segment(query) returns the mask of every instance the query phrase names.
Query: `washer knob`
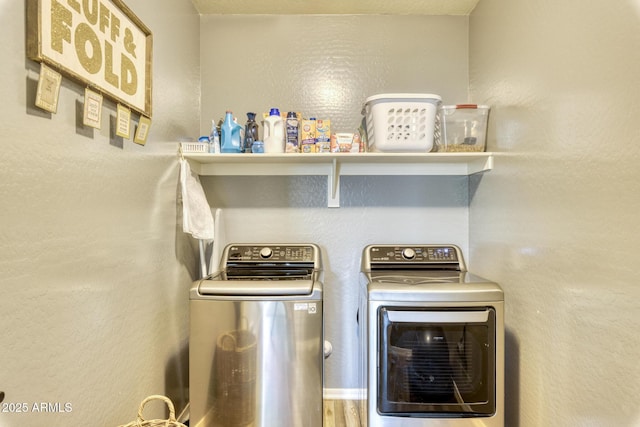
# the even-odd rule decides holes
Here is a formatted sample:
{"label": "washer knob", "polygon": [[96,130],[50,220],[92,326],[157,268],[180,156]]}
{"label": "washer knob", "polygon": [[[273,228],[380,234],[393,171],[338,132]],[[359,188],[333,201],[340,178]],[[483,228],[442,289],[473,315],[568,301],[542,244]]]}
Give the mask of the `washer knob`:
{"label": "washer knob", "polygon": [[408,260],[414,259],[416,255],[416,251],[411,248],[406,248],[402,250],[402,257]]}
{"label": "washer knob", "polygon": [[268,247],[265,247],[261,249],[260,254],[261,257],[266,259],[271,257],[273,253],[272,249]]}

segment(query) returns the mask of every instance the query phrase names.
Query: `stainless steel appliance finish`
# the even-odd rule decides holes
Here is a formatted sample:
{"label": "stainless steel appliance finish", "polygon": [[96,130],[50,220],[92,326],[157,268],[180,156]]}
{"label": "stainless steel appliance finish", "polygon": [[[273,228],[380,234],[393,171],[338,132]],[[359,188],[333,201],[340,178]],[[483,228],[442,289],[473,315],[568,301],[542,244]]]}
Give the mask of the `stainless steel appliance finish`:
{"label": "stainless steel appliance finish", "polygon": [[190,342],[189,346],[190,382],[190,425],[197,427],[232,427],[241,426],[264,427],[323,427],[323,308],[321,254],[318,246],[311,244],[232,244],[224,249],[219,273],[193,283],[190,292]]}
{"label": "stainless steel appliance finish", "polygon": [[504,293],[498,285],[468,272],[460,249],[454,245],[370,245],[364,249],[362,263],[360,336],[363,365],[362,382],[367,392],[366,409],[369,427],[504,427]]}

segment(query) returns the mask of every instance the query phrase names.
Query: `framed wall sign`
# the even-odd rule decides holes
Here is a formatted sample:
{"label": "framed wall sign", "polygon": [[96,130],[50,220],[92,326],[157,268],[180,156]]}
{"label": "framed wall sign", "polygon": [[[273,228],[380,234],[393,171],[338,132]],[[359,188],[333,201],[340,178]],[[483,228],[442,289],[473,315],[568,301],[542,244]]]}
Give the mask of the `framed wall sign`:
{"label": "framed wall sign", "polygon": [[83,125],[93,127],[97,129],[101,128],[102,105],[103,101],[103,97],[102,95],[87,88],[85,90],[84,112],[83,117]]}
{"label": "framed wall sign", "polygon": [[37,88],[35,105],[45,110],[53,113],[57,112],[58,99],[62,78],[62,76],[42,63],[40,71],[40,76]]}
{"label": "framed wall sign", "polygon": [[27,56],[31,59],[48,65],[52,68],[99,91],[112,100],[125,105],[151,118],[152,68],[152,33],[121,0],[27,0]]}
{"label": "framed wall sign", "polygon": [[128,108],[120,104],[117,105],[116,126],[116,135],[126,139],[130,139],[131,129],[131,110]]}
{"label": "framed wall sign", "polygon": [[145,145],[146,143],[149,132],[151,125],[151,121],[148,117],[140,116],[139,123],[134,136],[134,142],[141,145]]}

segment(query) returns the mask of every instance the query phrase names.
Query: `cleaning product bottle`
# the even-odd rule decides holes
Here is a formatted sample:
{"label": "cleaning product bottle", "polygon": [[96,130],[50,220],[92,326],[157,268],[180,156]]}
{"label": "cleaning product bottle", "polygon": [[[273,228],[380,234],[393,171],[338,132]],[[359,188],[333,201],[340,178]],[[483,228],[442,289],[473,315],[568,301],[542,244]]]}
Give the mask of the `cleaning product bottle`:
{"label": "cleaning product bottle", "polygon": [[299,144],[299,123],[298,116],[296,112],[288,112],[285,122],[286,136],[285,152],[290,153],[296,153],[300,151]]}
{"label": "cleaning product bottle", "polygon": [[233,120],[233,115],[231,111],[226,111],[225,119],[221,127],[221,153],[242,153],[241,137],[240,130],[243,128]]}
{"label": "cleaning product bottle", "polygon": [[247,153],[251,153],[253,143],[258,140],[258,125],[255,120],[256,113],[248,112],[247,115],[248,120],[245,125],[244,152]]}
{"label": "cleaning product bottle", "polygon": [[220,153],[220,141],[216,123],[215,120],[212,120],[212,127],[209,139],[209,153]]}
{"label": "cleaning product bottle", "polygon": [[265,153],[285,153],[285,141],[284,122],[280,114],[279,109],[275,108],[271,108],[269,116],[264,119],[264,128],[263,132],[264,146]]}

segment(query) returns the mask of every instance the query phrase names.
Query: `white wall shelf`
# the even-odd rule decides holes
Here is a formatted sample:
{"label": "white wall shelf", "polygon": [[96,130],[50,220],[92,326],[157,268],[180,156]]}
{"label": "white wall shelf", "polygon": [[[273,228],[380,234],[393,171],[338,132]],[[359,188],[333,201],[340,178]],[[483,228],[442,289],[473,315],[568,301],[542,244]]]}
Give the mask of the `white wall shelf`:
{"label": "white wall shelf", "polygon": [[312,154],[300,153],[278,154],[228,154],[184,153],[184,157],[188,160],[193,171],[201,176],[296,176],[307,175],[328,176],[328,207],[339,207],[340,176],[392,175],[452,175],[462,176],[485,172],[493,168],[493,153],[481,152],[479,153],[316,153]]}

